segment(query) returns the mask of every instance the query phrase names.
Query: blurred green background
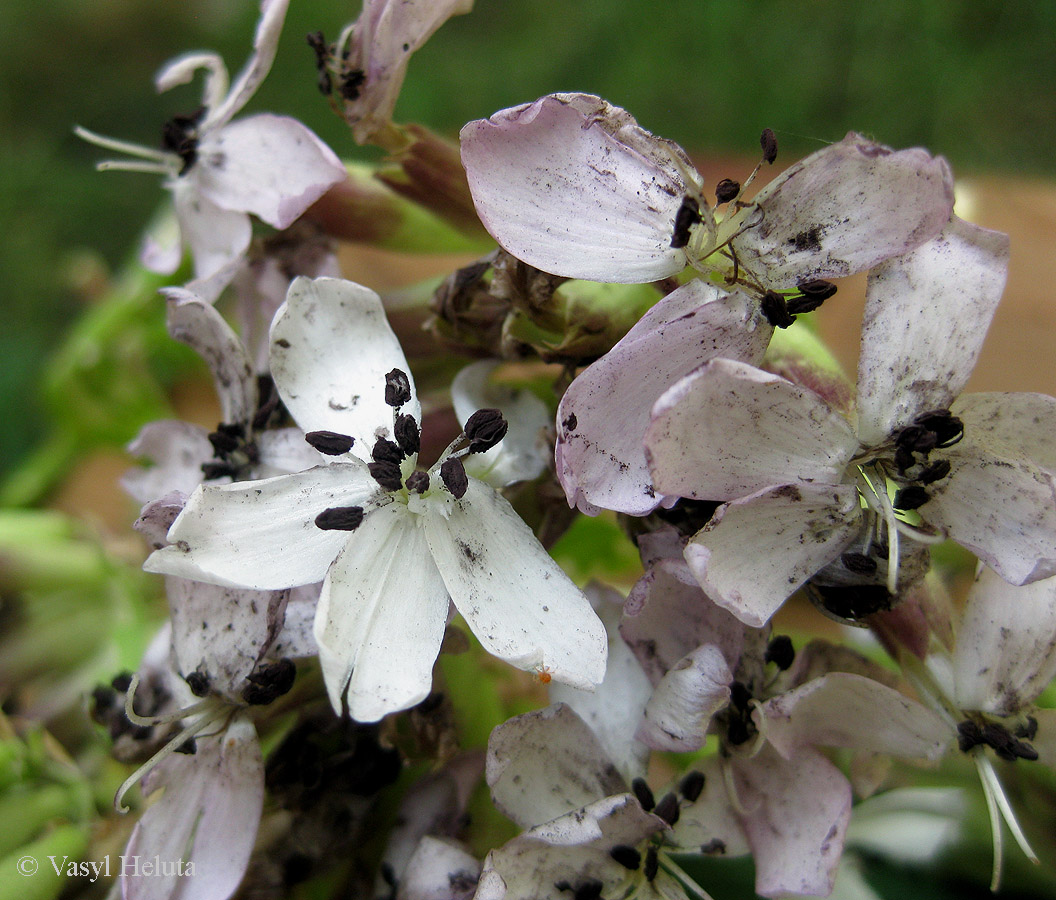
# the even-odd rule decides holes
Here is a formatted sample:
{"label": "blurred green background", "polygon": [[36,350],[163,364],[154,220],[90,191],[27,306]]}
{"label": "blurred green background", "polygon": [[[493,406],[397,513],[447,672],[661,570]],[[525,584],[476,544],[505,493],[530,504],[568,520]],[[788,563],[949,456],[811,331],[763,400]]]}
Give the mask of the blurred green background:
{"label": "blurred green background", "polygon": [[[808,152],[854,128],[895,146],[922,144],[949,157],[960,174],[982,170],[1050,177],[1055,171],[1056,4],[1009,0],[816,0],[796,3],[783,0],[479,0],[473,14],[450,21],[414,59],[396,117],[453,134],[466,121],[558,89],[596,92],[632,111],[643,125],[696,151],[755,153],[761,128],[774,128],[785,159]],[[163,197],[156,177],[92,171],[102,152],[77,140],[70,132],[75,123],[115,137],[156,146],[163,121],[198,105],[198,85],[157,97],[151,76],[165,60],[188,49],[215,48],[236,72],[248,54],[258,6],[252,0],[5,0],[0,6],[0,171],[2,302],[0,306],[0,471],[10,469],[42,436],[47,422],[36,390],[44,361],[88,302],[98,275],[118,266],[136,246],[138,234]],[[314,59],[302,36],[320,28],[329,38],[358,13],[359,5],[328,0],[294,0],[273,74],[248,109],[268,109],[300,117],[344,156],[371,156],[355,147],[315,87]]]}

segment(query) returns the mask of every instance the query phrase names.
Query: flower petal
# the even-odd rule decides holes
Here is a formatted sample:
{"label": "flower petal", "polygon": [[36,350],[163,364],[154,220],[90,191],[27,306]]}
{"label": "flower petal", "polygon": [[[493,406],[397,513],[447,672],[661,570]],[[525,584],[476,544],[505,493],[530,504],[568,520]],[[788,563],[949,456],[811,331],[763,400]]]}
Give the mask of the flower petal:
{"label": "flower petal", "polygon": [[121,477],[121,485],[131,497],[142,504],[157,499],[174,490],[189,495],[203,480],[202,464],[212,458],[214,452],[204,429],[199,426],[179,420],[164,420],[147,424],[127,447],[128,453],[137,458],[153,462],[152,466],[132,468]]}
{"label": "flower petal", "polygon": [[385,375],[393,369],[403,370],[411,381],[411,400],[401,410],[421,422],[421,412],[407,360],[386,318],[379,296],[367,288],[340,279],[297,277],[290,286],[286,302],[276,315],[271,332],[271,368],[279,393],[294,419],[306,432],[326,430],[354,437],[353,453],[366,461],[378,436],[393,439],[393,409],[384,402]]}
{"label": "flower petal", "polygon": [[908,426],[919,413],[947,408],[963,388],[976,363],[990,321],[1000,299],[1005,284],[1009,255],[1009,237],[954,218],[939,236],[911,252],[883,263],[870,273],[863,324],[858,379],[859,436],[863,444],[873,446],[883,443],[898,427]]}
{"label": "flower petal", "polygon": [[747,364],[727,359],[713,359],[670,388],[655,404],[651,424],[645,436],[646,452],[657,488],[666,493],[703,500],[727,500],[745,496],[768,486],[783,483],[840,483],[845,469],[859,443],[845,420],[813,392]]}
{"label": "flower petal", "polygon": [[1056,430],[1056,398],[1038,393],[1017,392],[1013,393],[993,392],[962,395],[952,404],[951,411],[962,420],[966,429],[975,437],[983,436],[980,442],[1003,455],[1027,458],[1050,474],[1056,475],[1056,443],[1051,439]]}
{"label": "flower petal", "polygon": [[734,679],[720,649],[712,644],[705,644],[676,663],[661,680],[646,707],[644,718],[637,732],[638,738],[654,749],[678,752],[688,752],[700,749],[704,744],[712,716],[728,704],[730,697],[730,686]]}
{"label": "flower petal", "polygon": [[179,288],[168,288],[161,290],[167,301],[166,324],[170,336],[188,346],[204,359],[211,372],[221,408],[221,421],[225,423],[247,425],[256,411],[258,394],[256,378],[252,365],[242,341],[216,309],[189,291]]}
{"label": "flower petal", "polygon": [[678,820],[673,827],[673,838],[677,846],[687,851],[700,852],[707,856],[720,857],[732,857],[744,855],[750,852],[742,825],[735,812],[735,804],[731,802],[727,785],[733,782],[725,777],[724,769],[731,764],[728,759],[713,756],[693,764],[692,769],[704,775],[704,785],[697,799],[683,806]]}
{"label": "flower petal", "polygon": [[526,671],[546,669],[554,679],[588,691],[604,679],[607,650],[606,631],[585,597],[541,546],[530,529],[502,496],[481,482],[470,478],[465,496],[452,505],[449,519],[438,512],[424,516],[425,532],[431,552],[458,610],[488,652]]}
{"label": "flower petal", "polygon": [[252,235],[250,217],[244,212],[223,209],[202,195],[190,179],[177,179],[172,186],[174,201],[182,239],[190,247],[193,258],[196,278],[206,279],[214,275],[231,262],[240,258],[247,252]]}
{"label": "flower petal", "polygon": [[815,485],[802,484],[772,487],[720,507],[709,523],[689,541],[685,549],[686,560],[706,594],[745,623],[758,627],[767,622],[783,601],[826,564],[838,556],[857,534],[860,510],[856,489],[850,485]]}
{"label": "flower petal", "polygon": [[314,635],[314,624],[321,584],[299,586],[290,590],[281,630],[268,651],[268,657],[279,659],[286,657],[294,659],[318,656],[319,650]]}
{"label": "flower petal", "polygon": [[320,663],[332,705],[339,715],[346,699],[350,716],[359,722],[373,722],[390,713],[411,707],[427,697],[431,689],[433,665],[440,649],[447,620],[448,593],[430,556],[419,521],[403,504],[395,503],[370,512],[339,554],[323,583],[315,623],[315,635],[320,651]]}
{"label": "flower petal", "polygon": [[605,753],[597,737],[586,723],[567,705],[561,703],[515,717],[496,727],[489,738],[486,766],[486,779],[496,806],[521,827],[529,827],[550,821],[607,796],[624,792],[628,786]]}
{"label": "flower petal", "polygon": [[[583,371],[569,386],[558,409],[557,473],[571,505],[599,507],[635,515],[648,514],[665,499],[653,487],[643,444],[654,404],[667,389],[707,360],[720,356],[755,364],[762,360],[772,329],[758,313],[758,304],[739,291],[728,294],[701,280],[695,280],[666,296],[610,352]],[[647,319],[652,327],[642,328]]]}
{"label": "flower petal", "polygon": [[452,841],[426,835],[422,838],[408,861],[405,872],[399,883],[399,900],[469,900],[473,896],[482,867],[480,861]]}
{"label": "flower petal", "polygon": [[167,535],[171,545],[153,553],[144,564],[145,570],[224,585],[269,590],[320,582],[350,535],[345,531],[322,530],[315,525],[315,518],[328,507],[361,506],[377,492],[377,485],[361,464],[336,464],[258,481],[197,488]]}
{"label": "flower petal", "polygon": [[739,262],[771,290],[791,289],[806,281],[842,277],[871,268],[887,258],[905,253],[936,236],[951,217],[953,205],[953,179],[947,162],[918,148],[893,152],[852,132],[839,142],[826,147],[794,165],[760,191],[754,200],[762,214],[760,224],[744,232],[733,241]]}
{"label": "flower petal", "polygon": [[834,672],[810,681],[794,689],[767,700],[759,711],[765,719],[767,740],[788,760],[803,746],[825,746],[842,747],[909,758],[937,759],[945,753],[953,736],[950,727],[942,717],[889,687],[859,675],[841,672]]}
{"label": "flower petal", "polygon": [[953,663],[954,697],[958,706],[966,710],[979,710],[1002,716],[1015,715],[1031,704],[1056,675],[1056,578],[1047,578],[1021,587],[1010,585],[989,568],[982,568],[969,594],[958,631]]}
{"label": "flower petal", "polygon": [[470,122],[461,131],[462,158],[477,211],[486,228],[509,253],[537,268],[556,275],[602,282],[641,283],[662,279],[680,271],[687,265],[684,251],[670,247],[675,217],[687,192],[676,158],[686,172],[693,168],[679,147],[641,129],[628,113],[595,96],[584,94],[553,94],[529,104],[500,111],[489,119]]}
{"label": "flower petal", "polygon": [[187,177],[193,179],[201,195],[222,209],[251,213],[276,228],[285,229],[331,187],[348,177],[340,159],[309,129],[291,117],[261,114],[241,119],[225,126],[201,141],[198,152],[199,159]]}

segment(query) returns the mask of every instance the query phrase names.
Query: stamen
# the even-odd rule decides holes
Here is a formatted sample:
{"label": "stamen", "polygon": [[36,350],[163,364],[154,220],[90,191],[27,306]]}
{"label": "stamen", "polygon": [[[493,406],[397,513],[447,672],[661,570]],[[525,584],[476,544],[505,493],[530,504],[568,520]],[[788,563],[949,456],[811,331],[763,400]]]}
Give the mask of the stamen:
{"label": "stamen", "polygon": [[375,443],[371,451],[372,459],[376,462],[386,462],[394,464],[398,467],[403,460],[405,455],[400,447],[395,443],[384,438],[378,438]]}
{"label": "stamen", "polygon": [[672,792],[668,792],[661,799],[653,810],[654,813],[670,825],[676,824],[679,818],[680,813],[679,802],[676,794]]}
{"label": "stamen", "polygon": [[266,705],[289,692],[293,686],[296,675],[296,667],[290,659],[284,658],[275,663],[263,665],[256,671],[247,676],[248,683],[242,691],[242,697],[249,705]]}
{"label": "stamen", "polygon": [[1002,841],[999,839],[1000,831],[1000,821],[995,821],[994,812],[995,806],[1008,826],[1015,840],[1026,857],[1036,865],[1040,865],[1040,860],[1030,845],[1018,822],[990,760],[980,751],[976,751],[975,760],[988,800],[988,807],[991,812],[991,826],[995,833],[995,850],[994,873],[990,888],[996,891],[1000,883]]}
{"label": "stamen", "polygon": [[322,530],[354,531],[360,526],[364,517],[364,508],[357,506],[349,507],[335,507],[326,509],[317,516],[314,521],[316,526]]}
{"label": "stamen", "polygon": [[658,873],[659,865],[658,852],[656,848],[651,846],[647,851],[644,867],[644,874],[647,881],[652,882]]}
{"label": "stamen", "polygon": [[209,699],[205,699],[187,708],[168,715],[156,716],[141,716],[134,711],[133,704],[135,694],[140,682],[138,673],[132,675],[126,693],[124,706],[126,716],[131,723],[143,727],[150,727],[167,724],[182,720],[214,705],[215,701]]}
{"label": "stamen", "polygon": [[760,137],[760,144],[763,154],[764,161],[769,164],[773,164],[776,159],[777,153],[777,141],[774,132],[769,128],[765,128]]}
{"label": "stamen", "polygon": [[394,425],[394,436],[399,447],[408,457],[418,453],[421,446],[421,432],[417,422],[410,414],[402,414],[396,418]]}
{"label": "stamen", "polygon": [[464,433],[470,441],[469,453],[482,453],[486,452],[496,445],[504,438],[508,431],[508,424],[499,409],[487,408],[478,410],[472,414],[465,424]]}
{"label": "stamen", "polygon": [[468,489],[468,478],[461,460],[456,457],[450,457],[442,463],[440,470],[441,478],[449,491],[456,499],[461,499]]}
{"label": "stamen", "polygon": [[368,470],[376,482],[384,489],[388,491],[399,491],[403,485],[402,474],[399,464],[384,460],[368,463]]}
{"label": "stamen", "polygon": [[184,678],[188,685],[191,691],[196,697],[203,698],[208,695],[210,688],[210,678],[203,672],[197,670],[192,672]]}
{"label": "stamen", "polygon": [[610,849],[609,853],[613,860],[625,868],[633,871],[639,869],[641,865],[641,853],[636,849],[627,845],[616,845]]}
{"label": "stamen", "polygon": [[161,163],[156,163],[116,160],[107,160],[96,163],[95,168],[98,172],[113,171],[121,171],[157,175],[169,175],[174,173],[175,167]]}
{"label": "stamen", "polygon": [[675,216],[673,234],[670,244],[673,249],[679,249],[687,247],[690,241],[690,231],[693,226],[699,224],[703,221],[700,210],[698,201],[691,196],[686,195],[683,199],[682,203]]}
{"label": "stamen", "polygon": [[77,125],[73,131],[77,137],[102,148],[144,159],[153,160],[159,163],[165,163],[163,172],[172,171],[171,159],[169,155],[152,148],[103,136]]}
{"label": "stamen", "polygon": [[787,671],[795,660],[795,652],[791,637],[787,635],[778,635],[773,638],[767,646],[764,656],[764,662],[773,662],[780,671]]}
{"label": "stamen", "polygon": [[718,204],[726,203],[736,198],[740,192],[741,186],[739,182],[728,178],[723,178],[717,185],[715,191],[716,197]]}
{"label": "stamen", "polygon": [[896,493],[891,505],[896,509],[902,511],[909,511],[914,510],[925,504],[929,499],[928,495],[924,488],[918,485],[910,485],[899,489]]}
{"label": "stamen", "polygon": [[384,398],[386,404],[397,409],[411,400],[411,394],[409,376],[399,368],[395,368],[385,375],[385,391]]}
{"label": "stamen", "polygon": [[656,804],[653,792],[644,778],[636,777],[631,784],[632,791],[642,807],[647,812],[652,811]]}
{"label": "stamen", "polygon": [[430,480],[428,473],[421,470],[417,470],[410,475],[406,481],[406,486],[408,490],[421,494],[425,493],[429,490]]}
{"label": "stamen", "polygon": [[679,789],[683,797],[691,803],[695,802],[699,797],[702,792],[706,782],[704,773],[697,770],[688,773],[680,782]]}
{"label": "stamen", "polygon": [[785,298],[780,294],[771,290],[767,290],[761,300],[761,310],[770,325],[776,328],[787,328],[792,325],[795,320],[794,316],[790,315]]}
{"label": "stamen", "polygon": [[350,436],[331,431],[313,431],[305,434],[305,439],[314,449],[328,456],[337,456],[348,452],[354,444],[354,439]]}

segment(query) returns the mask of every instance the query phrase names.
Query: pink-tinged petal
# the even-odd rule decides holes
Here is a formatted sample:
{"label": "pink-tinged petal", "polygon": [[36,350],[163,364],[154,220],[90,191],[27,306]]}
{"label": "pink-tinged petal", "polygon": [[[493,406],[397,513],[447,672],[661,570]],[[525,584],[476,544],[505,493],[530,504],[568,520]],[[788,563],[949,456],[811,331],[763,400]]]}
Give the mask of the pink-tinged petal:
{"label": "pink-tinged petal", "polygon": [[165,580],[172,626],[172,640],[175,666],[184,677],[196,671],[208,678],[210,689],[239,700],[247,678],[272,644],[281,627],[288,596],[288,591],[255,591],[219,586],[172,577]]}
{"label": "pink-tinged petal", "polygon": [[246,104],[270,71],[277,49],[290,0],[260,0],[261,16],[256,29],[252,54],[243,69],[236,78],[223,103],[208,109],[206,118],[202,124],[202,128],[214,128],[222,126]]}
{"label": "pink-tinged petal", "polygon": [[952,738],[951,728],[942,717],[891,688],[863,676],[835,671],[766,701],[759,712],[765,719],[765,735],[782,756],[790,760],[803,746],[833,746],[910,758],[938,759],[944,754]]}
{"label": "pink-tinged petal", "polygon": [[400,410],[421,422],[421,412],[408,365],[399,343],[388,322],[378,294],[362,286],[338,279],[297,277],[290,286],[285,305],[278,312],[271,328],[271,368],[276,385],[291,415],[306,432],[326,430],[354,437],[353,454],[366,461],[379,435],[392,440],[393,408],[385,403],[385,376],[393,369],[402,370],[411,380],[411,401]]}
{"label": "pink-tinged petal", "polygon": [[481,862],[453,841],[427,836],[421,839],[408,862],[403,877],[399,880],[398,900],[468,900],[473,896],[482,867]]}
{"label": "pink-tinged petal", "polygon": [[1031,746],[1039,753],[1038,762],[1056,772],[1056,709],[1035,709],[1032,714],[1038,724],[1036,735],[1030,742]]}
{"label": "pink-tinged petal", "polygon": [[732,802],[727,789],[728,781],[724,769],[732,764],[729,759],[714,756],[694,764],[692,768],[704,775],[704,785],[698,798],[691,803],[682,806],[679,818],[673,827],[673,843],[687,852],[699,852],[712,857],[732,857],[744,855],[750,852],[743,828],[735,810],[740,808],[739,803]]}
{"label": "pink-tinged petal", "polygon": [[166,323],[170,336],[188,346],[204,359],[212,375],[221,408],[221,421],[230,424],[248,424],[256,411],[258,394],[256,378],[248,355],[240,338],[216,309],[189,291],[179,288],[169,288],[162,291],[167,300]]}
{"label": "pink-tinged petal", "polygon": [[486,779],[497,807],[521,827],[530,827],[550,821],[607,796],[627,791],[627,784],[607,757],[596,735],[570,707],[561,703],[518,716],[496,727],[489,738],[486,766]]}
{"label": "pink-tinged petal", "polygon": [[202,104],[208,110],[219,106],[228,92],[228,79],[226,67],[222,59],[218,54],[210,52],[190,52],[168,61],[155,75],[155,88],[158,93],[164,93],[175,87],[190,83],[200,69],[206,70]]}
{"label": "pink-tinged petal", "polygon": [[851,811],[851,788],[843,774],[827,759],[815,751],[803,748],[787,761],[767,745],[750,760],[734,760],[734,779],[740,801],[745,811],[742,821],[756,867],[755,891],[763,897],[774,897],[785,894],[827,896],[831,893]]}
{"label": "pink-tinged petal", "polygon": [[166,868],[159,874],[137,876],[121,872],[122,892],[126,900],[169,900],[176,895],[187,900],[225,900],[235,892],[249,863],[263,806],[264,790],[264,770],[262,754],[251,722],[237,716],[219,737],[198,739],[195,755],[172,755],[149,778],[151,790],[163,783],[167,787],[162,797],[146,811],[133,832],[124,855],[152,861],[156,856],[168,864],[183,859],[185,872],[193,865],[194,875],[169,875]]}
{"label": "pink-tinged petal", "polygon": [[315,623],[315,635],[320,651],[320,664],[332,705],[339,715],[346,701],[351,718],[368,723],[421,702],[431,691],[433,666],[440,649],[447,620],[449,596],[433,562],[418,520],[403,504],[394,503],[368,513],[357,530],[352,534],[323,582]]}
{"label": "pink-tinged petal", "polygon": [[[760,362],[773,330],[758,313],[758,304],[739,291],[728,294],[701,280],[692,281],[661,300],[610,352],[583,371],[568,388],[558,409],[557,473],[571,505],[599,507],[635,515],[648,514],[665,499],[654,489],[643,444],[653,405],[667,389],[707,360],[720,356],[754,364]],[[647,319],[652,327],[642,328]]]}
{"label": "pink-tinged petal", "polygon": [[676,216],[687,190],[675,158],[690,172],[694,171],[681,149],[642,130],[628,113],[593,95],[556,93],[531,103],[498,112],[489,119],[470,122],[461,131],[462,156],[478,216],[499,244],[514,256],[551,274],[603,282],[642,283],[661,279],[680,272],[687,265],[684,250],[670,248]]}
{"label": "pink-tinged petal", "polygon": [[670,388],[654,405],[651,424],[645,436],[646,454],[657,488],[665,493],[703,500],[728,500],[746,496],[770,485],[788,483],[839,483],[859,442],[844,418],[813,392],[742,362],[715,358]]}
{"label": "pink-tinged petal", "polygon": [[976,363],[989,324],[1004,289],[1009,257],[1009,236],[953,218],[940,235],[911,252],[882,263],[870,273],[862,333],[858,383],[859,435],[863,444],[873,446],[883,443],[896,429],[910,424],[918,414],[947,407],[963,388]]}
{"label": "pink-tinged petal", "polygon": [[741,266],[753,272],[765,286],[778,290],[794,288],[803,281],[841,277],[869,269],[884,260],[909,251],[936,236],[949,220],[953,206],[953,179],[947,162],[918,148],[894,152],[851,132],[841,141],[827,147],[796,163],[763,189],[755,199],[762,221],[733,241]]}
{"label": "pink-tinged petal", "polygon": [[467,474],[487,482],[497,489],[517,482],[535,479],[547,467],[552,450],[546,436],[550,415],[545,403],[528,389],[516,389],[494,381],[489,377],[499,363],[483,360],[462,368],[452,382],[451,393],[454,410],[459,423],[464,424],[473,413],[480,409],[495,408],[501,410],[509,425],[507,433],[499,444],[482,454],[476,452],[464,459]]}
{"label": "pink-tinged petal", "polygon": [[[630,895],[632,886],[641,880],[641,874],[627,869],[612,858],[609,851],[616,846],[634,847],[667,827],[660,818],[644,811],[630,794],[606,798],[542,827],[533,829],[491,852],[486,859],[475,900],[567,900],[570,892],[557,886],[566,882],[573,890],[590,881],[602,881],[602,897],[624,897]],[[648,896],[653,900],[685,900],[685,891],[665,872],[660,872],[650,886]]]}
{"label": "pink-tinged petal", "polygon": [[1038,393],[1008,393],[994,392],[962,395],[952,404],[951,411],[964,422],[965,430],[978,438],[979,442],[1004,455],[1027,458],[1050,474],[1056,475],[1056,443],[1051,439],[1056,432],[1056,398]]}
{"label": "pink-tinged petal", "polygon": [[314,519],[327,508],[361,506],[377,492],[377,485],[362,465],[336,463],[303,472],[257,481],[215,486],[199,486],[168,533],[170,545],[152,554],[143,566],[147,570],[227,586],[274,590],[321,581],[348,538],[348,531],[319,529]]}
{"label": "pink-tinged petal", "polygon": [[1002,716],[1015,715],[1031,704],[1056,675],[1056,578],[1047,578],[1022,587],[1010,585],[989,568],[982,568],[969,595],[958,631],[953,663],[954,697],[958,707],[967,710],[979,710]]}
{"label": "pink-tinged petal", "polygon": [[590,691],[604,679],[608,643],[605,629],[588,600],[548,554],[508,502],[492,488],[471,478],[465,496],[451,506],[449,518],[438,512],[424,516],[424,530],[431,551],[456,607],[488,652],[526,671],[547,671],[554,680]]}
{"label": "pink-tinged petal", "polygon": [[347,177],[347,172],[339,159],[310,129],[292,118],[267,114],[261,114],[234,121],[201,141],[198,161],[186,177],[192,179],[201,195],[222,209],[253,214],[276,228],[285,229],[331,187]]}
{"label": "pink-tinged petal", "polygon": [[711,644],[720,650],[728,667],[736,668],[745,644],[746,626],[731,613],[719,607],[706,596],[682,557],[677,560],[664,560],[653,566],[633,587],[624,607],[624,616],[620,628],[623,637],[634,653],[654,685],[685,656],[703,644]]}
{"label": "pink-tinged petal", "polygon": [[772,487],[721,507],[707,525],[685,547],[685,558],[706,594],[746,624],[758,627],[766,623],[787,597],[796,591],[803,583],[842,552],[857,534],[861,508],[853,485],[798,485]]}
{"label": "pink-tinged petal", "polygon": [[591,582],[583,590],[605,626],[608,637],[608,654],[604,681],[593,691],[585,691],[552,681],[549,686],[550,703],[565,703],[588,724],[601,743],[607,756],[628,782],[645,774],[649,753],[648,748],[635,738],[635,732],[653,688],[641,666],[619,633],[620,613],[624,600],[618,592]]}
{"label": "pink-tinged petal", "polygon": [[945,452],[952,467],[947,477],[928,488],[929,500],[918,510],[925,520],[944,529],[950,538],[969,549],[1007,581],[1019,585],[1056,575],[1056,479],[1029,461],[1016,455],[1004,455],[1000,446],[991,448],[984,434],[973,434],[966,425],[963,441]]}
{"label": "pink-tinged petal", "polygon": [[734,679],[720,650],[712,644],[705,644],[675,664],[661,680],[645,709],[644,719],[638,729],[637,737],[653,749],[677,752],[687,752],[700,749],[704,744],[712,716],[728,704],[730,697],[730,685]]}
{"label": "pink-tinged petal", "polygon": [[166,420],[147,424],[127,447],[128,453],[136,458],[153,462],[151,466],[130,469],[121,477],[121,485],[131,497],[142,504],[157,499],[172,491],[178,491],[188,496],[204,479],[202,464],[213,457],[214,451],[203,428],[180,420]]}
{"label": "pink-tinged petal", "polygon": [[172,186],[173,195],[182,238],[190,248],[193,257],[196,279],[209,278],[246,253],[252,236],[250,217],[244,212],[223,209],[202,195],[190,179],[177,179]]}

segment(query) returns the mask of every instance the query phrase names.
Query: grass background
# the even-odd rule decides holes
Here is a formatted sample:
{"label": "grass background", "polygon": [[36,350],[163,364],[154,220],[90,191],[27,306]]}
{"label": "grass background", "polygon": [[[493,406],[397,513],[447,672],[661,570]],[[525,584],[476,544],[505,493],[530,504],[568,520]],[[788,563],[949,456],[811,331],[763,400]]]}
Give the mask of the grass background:
{"label": "grass background", "polygon": [[[473,14],[450,21],[414,59],[396,117],[453,134],[466,121],[558,89],[596,92],[632,111],[644,126],[697,152],[753,153],[762,127],[775,129],[784,158],[802,155],[854,128],[893,146],[924,145],[949,157],[959,173],[989,171],[1036,176],[1056,175],[1056,41],[1056,5],[1016,0],[730,0],[478,0]],[[34,390],[48,355],[83,308],[98,276],[126,259],[145,223],[162,198],[156,177],[93,172],[102,152],[73,138],[73,125],[156,146],[164,120],[198,105],[198,85],[158,97],[151,76],[166,59],[190,49],[216,49],[236,72],[248,54],[258,6],[250,0],[6,0],[0,7],[0,269],[3,275],[0,305],[0,471],[12,467],[39,438],[47,424]],[[319,28],[330,37],[358,13],[358,3],[293,0],[273,74],[247,110],[267,109],[300,117],[343,156],[371,156],[353,144],[316,89],[312,55],[302,36]]]}

